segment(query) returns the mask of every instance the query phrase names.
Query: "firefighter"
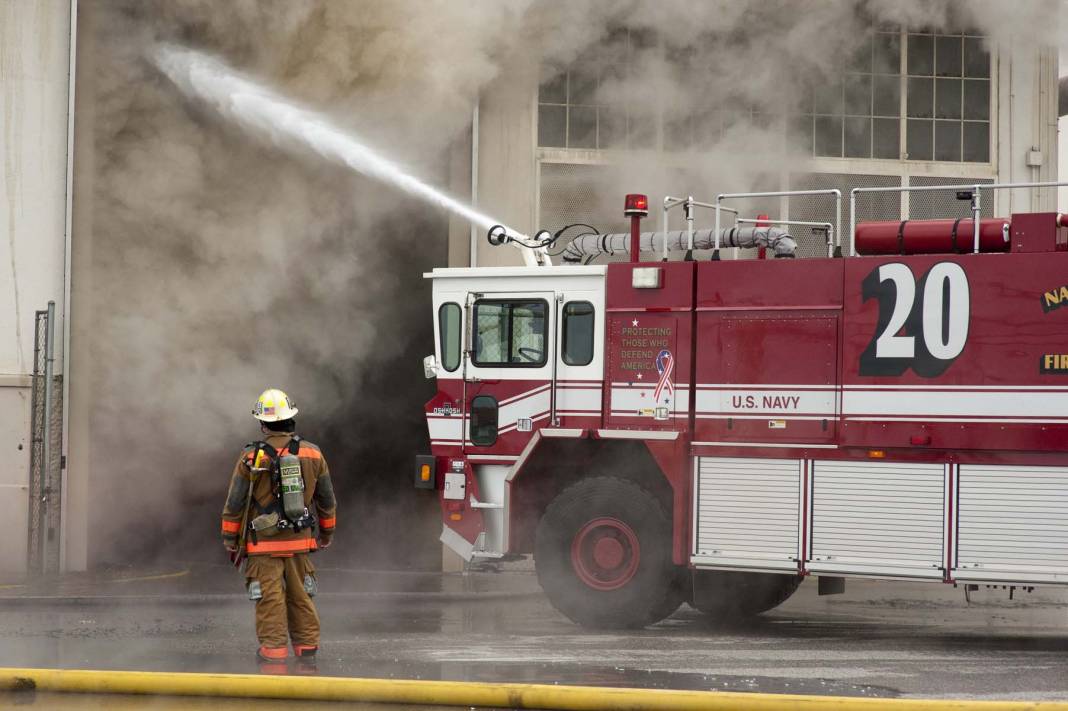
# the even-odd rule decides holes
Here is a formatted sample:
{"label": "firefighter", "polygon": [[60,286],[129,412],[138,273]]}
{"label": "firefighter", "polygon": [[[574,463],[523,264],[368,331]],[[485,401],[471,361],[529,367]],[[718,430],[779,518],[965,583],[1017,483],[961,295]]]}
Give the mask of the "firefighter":
{"label": "firefighter", "polygon": [[[256,602],[256,628],[259,644],[258,657],[262,663],[285,666],[290,642],[300,663],[314,666],[320,638],[320,623],[313,600],[317,587],[315,569],[308,555],[319,548],[329,548],[335,529],[336,502],[327,464],[319,447],[295,435],[297,409],[283,391],[271,388],[260,394],[252,414],[260,423],[264,439],[246,446],[234,468],[222,517],[223,545],[234,555],[246,554],[245,575],[249,597]],[[313,531],[318,528],[318,541]]]}

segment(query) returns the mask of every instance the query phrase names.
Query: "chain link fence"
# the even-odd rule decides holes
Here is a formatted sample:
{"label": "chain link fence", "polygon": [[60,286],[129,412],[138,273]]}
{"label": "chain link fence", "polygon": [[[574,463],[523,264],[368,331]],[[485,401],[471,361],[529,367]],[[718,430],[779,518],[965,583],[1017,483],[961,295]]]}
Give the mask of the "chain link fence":
{"label": "chain link fence", "polygon": [[55,316],[54,309],[35,311],[34,355],[31,394],[31,434],[27,552],[27,569],[31,576],[58,572],[60,565],[60,538],[62,483],[62,377],[53,375],[51,361],[54,351]]}

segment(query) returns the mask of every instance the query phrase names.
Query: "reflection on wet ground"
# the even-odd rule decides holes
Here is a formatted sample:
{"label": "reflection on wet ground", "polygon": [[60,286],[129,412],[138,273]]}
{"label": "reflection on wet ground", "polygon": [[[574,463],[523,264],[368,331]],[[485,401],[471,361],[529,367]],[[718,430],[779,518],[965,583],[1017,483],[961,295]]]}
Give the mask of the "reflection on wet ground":
{"label": "reflection on wet ground", "polygon": [[[962,591],[938,584],[851,581],[845,596],[817,597],[815,581],[807,581],[789,602],[766,616],[745,625],[713,627],[688,606],[650,629],[626,633],[585,631],[560,616],[539,593],[530,572],[419,578],[422,592],[394,594],[399,580],[378,579],[323,571],[320,603],[324,638],[319,673],[332,676],[525,682],[887,697],[916,695],[985,698],[1068,699],[1068,594],[1051,588],[1010,602],[1005,591],[981,590],[966,604]],[[110,586],[87,585],[73,602],[0,590],[0,666],[22,666],[256,673],[251,606],[233,589],[239,585],[229,570],[195,586],[200,574],[139,585],[135,592],[116,596]]]}

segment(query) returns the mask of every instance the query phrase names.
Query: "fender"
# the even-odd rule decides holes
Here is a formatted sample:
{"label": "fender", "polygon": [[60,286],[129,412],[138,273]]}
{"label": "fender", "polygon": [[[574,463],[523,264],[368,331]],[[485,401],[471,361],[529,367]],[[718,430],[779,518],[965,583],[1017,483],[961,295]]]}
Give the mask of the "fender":
{"label": "fender", "polygon": [[544,439],[586,439],[639,441],[646,447],[672,492],[673,542],[673,558],[676,564],[684,565],[688,563],[689,552],[690,522],[688,514],[690,510],[690,496],[687,473],[687,459],[688,439],[681,432],[657,430],[574,429],[541,428],[535,432],[517,460],[512,466],[506,478],[504,509],[505,520],[504,549],[510,553],[522,552],[515,549],[517,520],[516,508],[512,503],[513,486],[531,466],[534,456],[544,444]]}

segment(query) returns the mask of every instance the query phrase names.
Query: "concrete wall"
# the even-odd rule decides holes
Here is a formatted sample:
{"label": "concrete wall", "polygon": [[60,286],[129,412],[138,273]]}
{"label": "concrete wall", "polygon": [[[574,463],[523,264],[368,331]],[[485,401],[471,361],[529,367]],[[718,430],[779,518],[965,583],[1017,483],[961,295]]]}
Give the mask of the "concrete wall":
{"label": "concrete wall", "polygon": [[[0,548],[0,571],[21,571],[25,567],[27,494],[29,467],[29,375],[33,369],[34,311],[45,308],[49,299],[57,302],[57,336],[62,334],[66,214],[70,2],[66,0],[0,0],[0,160],[4,164],[0,174],[0,433],[0,456],[5,457],[5,466],[0,467],[0,520],[4,520],[8,543]],[[56,351],[56,373],[62,373],[62,348]]]}
{"label": "concrete wall", "polygon": [[[479,108],[477,205],[479,209],[515,229],[530,234],[536,227],[537,166],[535,161],[536,123],[537,67],[524,63],[507,70],[483,92]],[[487,243],[485,233],[479,232],[476,243],[477,266],[522,265],[522,256],[517,249],[509,247],[493,247]],[[449,266],[470,266],[470,233],[467,224],[454,219],[450,224]],[[467,169],[454,169],[452,177],[452,190],[459,195],[470,195],[470,143],[460,142],[453,156],[453,164],[466,162]]]}
{"label": "concrete wall", "polygon": [[[1068,137],[1066,133],[1068,129],[1068,116],[1058,118],[1058,180],[1063,182],[1068,181]],[[1068,47],[1061,50],[1059,58],[1058,77],[1068,76]],[[1061,187],[1058,192],[1058,211],[1068,212],[1068,187]]]}
{"label": "concrete wall", "polygon": [[[999,47],[997,57],[998,102],[997,151],[997,182],[1044,182],[1058,180],[1057,109],[1058,50],[1016,45]],[[1057,190],[1048,188],[999,191],[996,213],[1008,216],[1011,212],[1055,211]]]}

